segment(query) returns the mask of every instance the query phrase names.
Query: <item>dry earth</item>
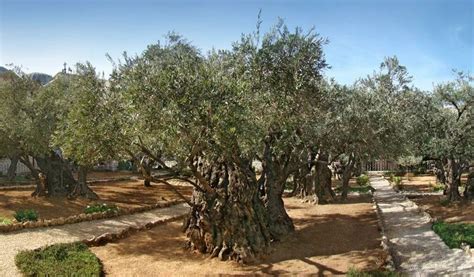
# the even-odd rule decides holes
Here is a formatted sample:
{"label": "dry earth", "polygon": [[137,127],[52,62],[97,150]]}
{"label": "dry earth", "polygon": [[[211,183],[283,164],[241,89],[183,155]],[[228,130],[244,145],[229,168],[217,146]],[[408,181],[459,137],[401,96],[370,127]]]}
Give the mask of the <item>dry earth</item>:
{"label": "dry earth", "polygon": [[103,262],[106,273],[112,276],[177,276],[200,275],[233,274],[312,274],[325,275],[344,274],[351,267],[367,270],[379,268],[385,262],[385,255],[380,246],[380,235],[377,225],[377,218],[369,196],[353,198],[346,204],[313,205],[303,203],[299,200],[294,198],[285,198],[285,204],[290,215],[293,219],[296,227],[296,232],[284,240],[274,244],[271,252],[258,263],[244,266],[233,262],[222,262],[215,259],[209,259],[202,255],[195,253],[191,253],[183,249],[185,237],[181,230],[181,222],[174,222],[166,224],[145,232],[141,232],[123,240],[100,247],[95,247],[91,249]]}

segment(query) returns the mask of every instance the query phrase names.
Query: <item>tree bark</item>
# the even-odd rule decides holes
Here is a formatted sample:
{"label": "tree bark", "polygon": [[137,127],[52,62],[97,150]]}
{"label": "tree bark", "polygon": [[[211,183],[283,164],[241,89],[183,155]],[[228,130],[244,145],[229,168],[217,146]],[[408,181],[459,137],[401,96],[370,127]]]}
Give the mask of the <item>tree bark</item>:
{"label": "tree bark", "polygon": [[345,166],[343,171],[342,182],[342,194],[341,196],[342,200],[346,200],[347,198],[348,193],[349,189],[349,181],[352,175],[352,172],[354,168],[355,162],[355,158],[353,154],[352,153],[349,155],[349,159],[348,162]]}
{"label": "tree bark", "polygon": [[287,168],[288,164],[282,164],[281,161],[276,161],[276,157],[273,157],[270,142],[265,143],[262,165],[263,169],[262,173],[264,193],[263,199],[265,207],[269,220],[270,231],[272,238],[278,240],[294,230],[294,226],[292,220],[288,215],[284,206],[284,203],[282,198],[286,181],[288,177],[288,172]]}
{"label": "tree bark", "polygon": [[26,166],[27,166],[35,180],[36,187],[34,191],[34,192],[30,195],[34,197],[39,196],[46,196],[47,194],[46,187],[47,189],[47,180],[46,175],[38,171],[34,166],[30,160],[30,156],[26,156],[24,157],[20,157],[20,161]]}
{"label": "tree bark", "polygon": [[19,156],[15,155],[10,158],[10,160],[11,162],[7,172],[7,180],[9,181],[13,181],[16,175],[17,165],[19,160]]}
{"label": "tree bark", "polygon": [[[199,173],[196,178],[201,186],[208,188],[200,190],[195,189],[192,200],[193,206],[183,226],[188,238],[188,248],[209,254],[213,257],[218,257],[222,260],[230,259],[246,263],[251,261],[266,251],[272,238],[270,233],[268,220],[263,203],[259,196],[257,181],[249,162],[231,161],[222,160],[209,163],[200,159],[194,161],[192,167],[197,169]],[[201,184],[201,180],[206,183]]]}
{"label": "tree bark", "polygon": [[447,169],[446,179],[447,183],[447,199],[451,202],[460,201],[461,197],[458,189],[460,185],[461,177],[461,167],[459,163],[454,159],[452,158],[448,158],[446,167]]}
{"label": "tree bark", "polygon": [[152,163],[150,158],[144,155],[140,162],[140,169],[142,174],[144,178],[144,186],[147,187],[151,187],[152,176],[151,173],[152,167]]}
{"label": "tree bark", "polygon": [[468,177],[465,190],[463,195],[465,199],[465,200],[470,201],[474,200],[474,171],[470,171]]}
{"label": "tree bark", "polygon": [[72,190],[69,194],[68,197],[73,198],[81,196],[90,199],[97,199],[99,198],[97,194],[87,185],[87,174],[88,170],[86,166],[79,166],[78,173],[78,181],[74,186]]}
{"label": "tree bark", "polygon": [[316,174],[315,187],[315,191],[320,203],[326,203],[330,201],[335,199],[336,196],[331,186],[332,182],[331,178],[332,174],[328,166],[328,156],[325,152],[321,151],[320,152],[317,159],[316,166]]}
{"label": "tree bark", "polygon": [[447,162],[446,160],[444,165],[442,160],[437,160],[435,164],[435,168],[436,182],[445,186],[443,193],[445,196],[447,193],[447,188],[448,188],[446,184],[447,184],[446,177],[445,165]]}

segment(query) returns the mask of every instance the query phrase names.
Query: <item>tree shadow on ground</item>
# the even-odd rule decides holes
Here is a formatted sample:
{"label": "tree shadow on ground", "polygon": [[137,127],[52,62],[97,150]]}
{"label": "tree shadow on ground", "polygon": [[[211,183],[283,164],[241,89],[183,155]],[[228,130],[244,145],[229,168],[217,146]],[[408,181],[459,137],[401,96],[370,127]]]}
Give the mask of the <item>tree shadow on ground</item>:
{"label": "tree shadow on ground", "polygon": [[[365,267],[376,268],[382,264],[385,258],[383,252],[380,248],[380,234],[378,230],[377,219],[372,207],[364,203],[357,203],[354,207],[346,206],[345,210],[358,208],[360,211],[347,215],[336,212],[330,213],[317,214],[321,207],[293,201],[286,206],[289,210],[293,210],[300,215],[292,217],[297,231],[280,241],[272,244],[271,251],[256,263],[244,266],[239,266],[234,270],[247,274],[294,274],[295,266],[305,268],[303,274],[343,274],[351,264],[359,264]],[[138,233],[124,240],[94,249],[107,265],[109,258],[115,261],[140,256],[146,257],[147,262],[155,263],[166,266],[167,261],[172,264],[179,260],[183,267],[187,267],[193,264],[209,265],[210,260],[204,256],[188,252],[184,249],[185,235],[180,231],[180,222],[173,222],[145,232]],[[211,264],[218,268],[227,263],[218,264],[214,258]],[[323,209],[332,210],[333,206]],[[365,205],[363,210],[360,205]],[[287,268],[290,263],[292,268]]]}

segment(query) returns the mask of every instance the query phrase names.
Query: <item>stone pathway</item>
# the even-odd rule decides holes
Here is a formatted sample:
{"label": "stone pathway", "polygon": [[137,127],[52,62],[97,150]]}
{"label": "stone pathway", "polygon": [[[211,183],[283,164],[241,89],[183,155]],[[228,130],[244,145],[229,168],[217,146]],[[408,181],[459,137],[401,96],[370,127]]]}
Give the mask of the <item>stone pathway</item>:
{"label": "stone pathway", "polygon": [[388,181],[380,177],[373,176],[370,181],[372,186],[376,189],[374,197],[379,207],[384,224],[385,234],[389,241],[389,246],[393,256],[396,267],[403,272],[411,276],[438,276],[442,275],[457,276],[474,276],[474,260],[461,249],[449,249],[440,238],[432,229],[429,215],[425,213],[413,202],[409,200],[403,195],[397,194],[391,187]]}
{"label": "stone pathway", "polygon": [[17,253],[22,250],[32,250],[44,246],[59,243],[64,243],[80,241],[111,232],[116,232],[131,226],[142,226],[149,222],[166,219],[177,218],[185,214],[189,209],[188,204],[180,204],[165,208],[160,208],[146,212],[107,219],[98,220],[60,226],[18,231],[12,233],[0,234],[0,276],[21,276],[20,272],[18,271],[14,262],[14,258]]}

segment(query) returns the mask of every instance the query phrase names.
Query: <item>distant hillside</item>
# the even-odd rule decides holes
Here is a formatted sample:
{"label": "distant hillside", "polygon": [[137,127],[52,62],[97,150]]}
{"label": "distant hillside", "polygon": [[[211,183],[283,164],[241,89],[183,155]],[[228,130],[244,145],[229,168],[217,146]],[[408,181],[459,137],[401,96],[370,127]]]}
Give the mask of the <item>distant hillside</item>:
{"label": "distant hillside", "polygon": [[4,67],[0,66],[0,74],[1,74],[8,71],[9,70]]}
{"label": "distant hillside", "polygon": [[28,75],[34,80],[39,82],[43,85],[44,85],[50,82],[53,78],[53,77],[47,74],[43,73],[32,73]]}

